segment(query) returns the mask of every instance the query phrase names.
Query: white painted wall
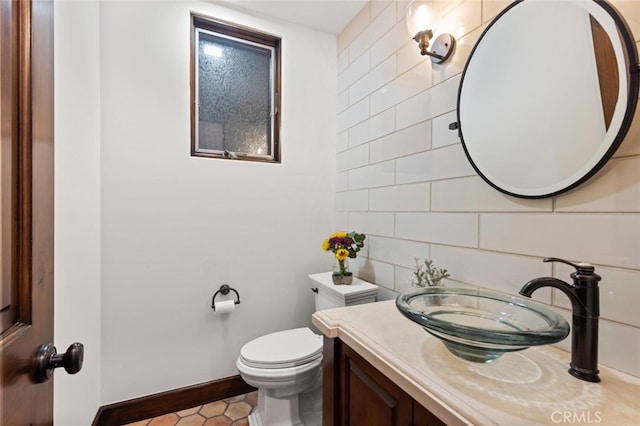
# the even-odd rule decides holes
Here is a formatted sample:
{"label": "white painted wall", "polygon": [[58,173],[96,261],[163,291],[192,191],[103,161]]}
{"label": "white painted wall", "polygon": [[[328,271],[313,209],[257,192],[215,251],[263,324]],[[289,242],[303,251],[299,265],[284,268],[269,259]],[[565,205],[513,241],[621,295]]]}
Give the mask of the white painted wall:
{"label": "white painted wall", "polygon": [[[385,287],[388,298],[409,288],[414,256],[429,257],[451,272],[453,284],[472,285],[515,293],[531,278],[551,275],[569,281],[569,266],[544,264],[541,258],[550,256],[594,263],[601,280],[600,362],[639,377],[640,321],[635,313],[640,295],[640,123],[636,118],[630,132],[613,159],[594,178],[576,190],[553,199],[527,200],[508,197],[486,185],[468,163],[456,133],[448,130],[448,124],[456,120],[455,113],[460,76],[470,52],[487,23],[511,2],[498,0],[450,0],[447,5],[453,8],[439,29],[453,33],[459,41],[452,62],[436,67],[423,57],[405,29],[406,0],[371,1],[338,37],[338,86],[336,206],[337,227],[367,233],[367,250],[356,265],[360,277]],[[622,12],[637,40],[640,33],[640,3],[616,0],[612,3]],[[534,298],[552,305],[570,320],[570,307],[565,295],[547,290],[535,292]],[[569,351],[570,338],[559,345]]]}
{"label": "white painted wall", "polygon": [[70,344],[77,341],[82,342],[85,348],[85,360],[81,373],[71,376],[59,370],[54,374],[54,419],[56,426],[89,425],[100,405],[101,364],[100,307],[100,66],[99,39],[99,3],[91,1],[73,2],[56,2],[54,9],[55,41],[55,294],[54,342],[59,352],[65,351]]}
{"label": "white painted wall", "polygon": [[[235,361],[243,344],[260,335],[289,327],[309,325],[313,306],[307,274],[328,269],[331,263],[318,248],[326,233],[332,230],[335,115],[335,37],[253,18],[211,5],[185,2],[141,2],[103,2],[100,10],[102,100],[101,104],[102,236],[102,402],[112,402],[237,374]],[[190,10],[282,36],[282,164],[261,164],[190,157],[189,88]],[[210,308],[211,296],[225,282],[239,291],[242,302],[230,316],[215,316]]]}
{"label": "white painted wall", "polygon": [[[129,1],[99,2],[57,2],[56,7],[56,125],[57,131],[56,330],[59,347],[77,339],[86,345],[85,368],[75,377],[56,375],[56,425],[85,425],[91,422],[98,406],[238,374],[234,363],[242,344],[264,333],[309,324],[314,305],[307,274],[329,270],[333,259],[320,249],[321,242],[334,230],[336,51],[336,37],[276,21],[267,21],[210,4],[178,1],[147,2]],[[189,64],[190,10],[282,36],[282,164],[264,164],[190,157]],[[242,303],[228,316],[216,316],[210,308],[212,294],[225,282],[239,291]],[[80,310],[76,316],[68,312],[73,306]]]}

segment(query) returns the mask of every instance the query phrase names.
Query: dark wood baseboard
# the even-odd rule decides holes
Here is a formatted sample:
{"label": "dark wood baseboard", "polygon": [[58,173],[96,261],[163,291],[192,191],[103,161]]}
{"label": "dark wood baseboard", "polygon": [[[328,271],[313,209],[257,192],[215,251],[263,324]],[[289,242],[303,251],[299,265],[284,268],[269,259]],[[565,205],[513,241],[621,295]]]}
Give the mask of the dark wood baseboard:
{"label": "dark wood baseboard", "polygon": [[186,409],[218,400],[250,392],[257,389],[245,383],[239,375],[226,378],[151,395],[111,404],[100,407],[91,426],[118,426]]}

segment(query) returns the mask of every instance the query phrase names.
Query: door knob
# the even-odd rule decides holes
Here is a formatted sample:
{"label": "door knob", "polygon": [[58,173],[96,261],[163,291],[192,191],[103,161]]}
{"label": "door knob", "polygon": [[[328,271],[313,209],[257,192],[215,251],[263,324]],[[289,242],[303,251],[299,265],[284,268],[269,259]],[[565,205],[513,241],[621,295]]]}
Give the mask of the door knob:
{"label": "door knob", "polygon": [[36,356],[35,363],[35,371],[34,376],[36,383],[41,383],[47,381],[53,374],[54,368],[63,367],[70,374],[75,374],[81,370],[83,362],[84,347],[83,344],[77,342],[70,345],[66,352],[62,354],[57,354],[57,350],[53,344],[45,344],[40,347]]}

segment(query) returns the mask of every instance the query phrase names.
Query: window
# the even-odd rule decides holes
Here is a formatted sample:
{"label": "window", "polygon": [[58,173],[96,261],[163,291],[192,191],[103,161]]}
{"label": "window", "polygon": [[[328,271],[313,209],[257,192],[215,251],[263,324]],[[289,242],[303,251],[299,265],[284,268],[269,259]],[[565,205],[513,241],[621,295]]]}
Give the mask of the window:
{"label": "window", "polygon": [[241,27],[192,14],[191,91],[191,155],[197,156],[270,162],[280,162],[279,124],[280,120],[280,38]]}

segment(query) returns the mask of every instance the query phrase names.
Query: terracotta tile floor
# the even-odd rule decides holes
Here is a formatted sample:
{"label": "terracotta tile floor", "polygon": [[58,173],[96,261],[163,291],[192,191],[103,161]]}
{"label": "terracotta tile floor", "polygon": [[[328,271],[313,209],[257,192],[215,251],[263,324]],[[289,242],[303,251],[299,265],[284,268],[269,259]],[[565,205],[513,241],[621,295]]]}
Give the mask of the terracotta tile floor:
{"label": "terracotta tile floor", "polygon": [[214,402],[173,413],[166,414],[162,416],[144,420],[129,424],[126,426],[248,426],[248,416],[257,403],[257,390],[250,393]]}

